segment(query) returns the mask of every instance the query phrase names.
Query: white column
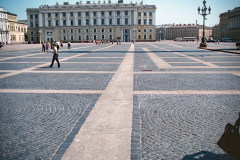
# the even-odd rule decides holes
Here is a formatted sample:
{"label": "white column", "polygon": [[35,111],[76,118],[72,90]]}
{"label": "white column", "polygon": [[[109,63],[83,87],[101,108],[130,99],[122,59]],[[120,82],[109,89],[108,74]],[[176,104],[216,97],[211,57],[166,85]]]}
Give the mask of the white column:
{"label": "white column", "polygon": [[[131,14],[131,10],[129,10],[128,13],[128,25],[132,25],[131,22],[132,21],[131,18],[132,17]],[[131,35],[131,34],[130,33],[130,35]]]}
{"label": "white column", "polygon": [[133,19],[133,25],[137,25],[138,15],[137,14],[137,10],[134,10],[133,17],[134,21]]}
{"label": "white column", "polygon": [[76,12],[74,12],[74,26],[78,26],[78,13]]}
{"label": "white column", "polygon": [[116,25],[116,11],[112,11],[112,24],[115,25]]}
{"label": "white column", "polygon": [[124,11],[120,11],[120,25],[125,25],[124,14],[125,16],[124,12],[125,13]]}
{"label": "white column", "polygon": [[48,13],[43,14],[45,15],[45,27],[48,27]]}
{"label": "white column", "polygon": [[99,10],[97,13],[97,25],[101,25],[101,12]]}
{"label": "white column", "polygon": [[70,12],[67,12],[66,15],[66,25],[68,26],[72,25],[70,23]]}
{"label": "white column", "polygon": [[30,20],[30,16],[31,15],[27,14],[27,24],[29,29],[31,27],[30,23],[31,24]]}
{"label": "white column", "polygon": [[63,13],[61,13],[63,12],[59,13],[59,21],[61,22],[59,22],[61,27],[62,25],[63,27]]}
{"label": "white column", "polygon": [[155,25],[155,12],[156,11],[152,12],[152,25]]}
{"label": "white column", "polygon": [[55,12],[52,12],[51,15],[51,26],[54,27],[56,26],[55,19]]}
{"label": "white column", "polygon": [[147,12],[147,25],[149,25],[149,12]]}
{"label": "white column", "polygon": [[104,18],[105,20],[104,21],[105,25],[109,25],[109,12],[107,10],[104,14],[105,17]]}
{"label": "white column", "polygon": [[86,12],[81,12],[81,22],[82,26],[86,26]]}
{"label": "white column", "polygon": [[141,12],[141,25],[144,25],[144,12]]}
{"label": "white column", "polygon": [[34,14],[33,16],[33,26],[35,29],[36,25],[36,19]]}
{"label": "white column", "polygon": [[43,27],[43,22],[41,21],[43,21],[42,17],[42,13],[39,13],[38,18],[39,20],[38,25],[39,23],[39,27]]}
{"label": "white column", "polygon": [[93,16],[93,12],[91,10],[90,15],[90,21],[89,19],[90,23],[90,26],[93,26],[94,25]]}

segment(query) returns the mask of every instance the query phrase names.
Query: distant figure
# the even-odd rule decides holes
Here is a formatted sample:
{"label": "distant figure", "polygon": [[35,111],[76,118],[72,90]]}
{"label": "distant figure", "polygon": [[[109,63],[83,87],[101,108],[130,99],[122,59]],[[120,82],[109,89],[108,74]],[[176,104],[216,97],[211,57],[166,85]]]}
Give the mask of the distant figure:
{"label": "distant figure", "polygon": [[42,52],[45,52],[45,42],[43,41],[41,42],[42,46]]}
{"label": "distant figure", "polygon": [[50,45],[49,41],[47,41],[46,46],[46,51],[48,52]]}
{"label": "distant figure", "polygon": [[71,48],[71,44],[69,40],[68,45],[68,49],[70,49]]}
{"label": "distant figure", "polygon": [[56,43],[57,48],[57,52],[59,50],[60,46],[60,42],[58,40]]}
{"label": "distant figure", "polygon": [[58,53],[57,48],[55,44],[53,44],[53,51],[52,49],[53,56],[51,65],[48,67],[51,67],[52,68],[55,60],[56,60],[58,64],[58,68],[60,68],[60,64],[58,58]]}
{"label": "distant figure", "polygon": [[61,48],[63,48],[63,42],[61,42]]}

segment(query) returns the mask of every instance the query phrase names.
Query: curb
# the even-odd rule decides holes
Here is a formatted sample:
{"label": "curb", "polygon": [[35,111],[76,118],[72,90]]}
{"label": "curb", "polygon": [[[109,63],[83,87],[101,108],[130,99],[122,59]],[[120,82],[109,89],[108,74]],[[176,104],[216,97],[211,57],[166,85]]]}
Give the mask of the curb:
{"label": "curb", "polygon": [[201,49],[208,50],[222,52],[236,54],[240,54],[240,51],[239,53],[237,52],[230,51],[218,49],[214,49],[202,48],[198,48]]}

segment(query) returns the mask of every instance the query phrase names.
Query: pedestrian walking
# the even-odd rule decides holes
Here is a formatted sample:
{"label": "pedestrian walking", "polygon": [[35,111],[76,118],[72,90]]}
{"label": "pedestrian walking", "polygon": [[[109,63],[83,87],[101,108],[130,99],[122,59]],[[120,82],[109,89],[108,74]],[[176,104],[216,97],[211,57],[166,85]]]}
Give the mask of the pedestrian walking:
{"label": "pedestrian walking", "polygon": [[69,40],[68,45],[68,49],[70,49],[71,48],[71,44]]}
{"label": "pedestrian walking", "polygon": [[61,48],[63,48],[63,42],[61,42]]}
{"label": "pedestrian walking", "polygon": [[59,55],[58,54],[57,48],[55,44],[53,44],[53,51],[52,49],[53,56],[51,65],[48,67],[51,67],[52,68],[55,60],[56,60],[58,64],[58,68],[60,68],[60,64],[58,58]]}
{"label": "pedestrian walking", "polygon": [[45,43],[46,42],[42,41],[42,52],[45,52]]}
{"label": "pedestrian walking", "polygon": [[47,41],[46,46],[46,51],[48,52],[50,45],[49,41]]}
{"label": "pedestrian walking", "polygon": [[57,52],[59,50],[60,46],[60,42],[58,40],[56,43],[57,48]]}

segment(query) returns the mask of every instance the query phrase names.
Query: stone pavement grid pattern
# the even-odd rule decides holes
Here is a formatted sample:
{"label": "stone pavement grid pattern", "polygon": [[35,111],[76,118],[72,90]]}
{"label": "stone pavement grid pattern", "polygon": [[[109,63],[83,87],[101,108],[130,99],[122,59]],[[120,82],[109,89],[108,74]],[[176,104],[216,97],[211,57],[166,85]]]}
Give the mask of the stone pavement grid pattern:
{"label": "stone pavement grid pattern", "polygon": [[[197,49],[198,43],[156,42],[158,43],[135,43],[134,50],[128,50],[133,44],[125,43],[119,46],[110,44],[103,45],[85,44],[72,44],[71,50],[64,48],[59,53],[61,68],[56,68],[57,64],[52,68],[48,68],[52,57],[52,53],[41,53],[41,44],[25,45],[9,45],[0,50],[0,121],[1,125],[0,132],[0,159],[61,159],[67,151],[71,152],[71,144],[78,139],[74,136],[81,135],[81,127],[91,122],[94,126],[106,121],[104,128],[93,132],[94,137],[101,137],[100,133],[110,134],[115,137],[125,138],[126,149],[118,151],[117,139],[108,137],[98,140],[106,143],[94,143],[104,152],[92,152],[90,156],[95,157],[114,156],[107,159],[113,159],[119,157],[131,157],[131,159],[190,160],[197,157],[220,160],[231,160],[231,157],[224,153],[216,144],[222,133],[227,122],[234,123],[240,110],[239,102],[240,88],[240,55]],[[120,96],[112,99],[125,107],[102,107],[99,99],[108,89],[115,95],[111,86],[118,87],[122,85],[122,89],[115,92]],[[108,122],[110,117],[116,120],[122,116],[117,115],[116,111],[124,111],[117,114],[133,110],[132,115],[120,122]],[[235,45],[229,43],[209,44],[209,47],[223,47],[230,48]],[[128,83],[133,80],[132,89],[124,88],[124,78],[129,78]],[[132,134],[129,134],[129,128],[125,129],[116,128],[123,125],[132,123]],[[100,111],[94,113],[102,118],[100,122],[92,118],[91,111]],[[128,101],[119,100],[126,95],[134,103],[130,106]],[[107,150],[109,141],[113,147],[111,153]],[[130,58],[127,64],[123,61],[126,57]],[[125,70],[119,70],[121,65],[126,66]],[[114,126],[114,130],[108,130],[109,125]],[[82,148],[90,144],[80,144]],[[110,115],[101,117],[106,113]],[[134,64],[128,64],[134,60]],[[88,128],[93,126],[84,126]],[[78,157],[72,158],[78,160]]]}

